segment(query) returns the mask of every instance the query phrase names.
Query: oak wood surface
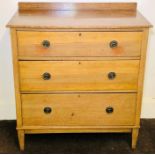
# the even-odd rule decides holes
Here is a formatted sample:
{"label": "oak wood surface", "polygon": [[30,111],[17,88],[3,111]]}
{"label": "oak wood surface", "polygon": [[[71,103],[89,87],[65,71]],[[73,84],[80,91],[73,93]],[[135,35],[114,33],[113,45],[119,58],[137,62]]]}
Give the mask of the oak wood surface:
{"label": "oak wood surface", "polygon": [[147,52],[147,45],[148,41],[149,29],[145,29],[143,32],[143,38],[141,52],[141,58],[139,70],[138,81],[138,88],[137,101],[136,114],[135,123],[136,125],[140,125],[140,123],[141,110],[142,102],[143,93],[144,81],[145,67]]}
{"label": "oak wood surface", "polygon": [[137,57],[133,56],[124,57],[120,56],[115,57],[109,56],[96,56],[98,57],[94,56],[93,57],[91,56],[92,57],[88,56],[89,57],[81,56],[83,57],[79,56],[74,57],[70,56],[66,57],[58,56],[60,57],[56,56],[47,56],[49,57],[41,56],[43,57],[37,56],[18,56],[18,60],[21,61],[31,61],[29,60],[36,61],[56,61],[54,60],[61,61],[83,61],[81,60],[88,61],[94,61],[109,60],[140,60],[140,56],[135,56]]}
{"label": "oak wood surface", "polygon": [[125,128],[119,127],[121,128],[116,129],[112,127],[113,128],[93,128],[91,127],[88,129],[81,127],[83,128],[68,128],[64,129],[60,127],[59,128],[51,129],[46,129],[48,128],[42,129],[37,129],[36,127],[33,129],[26,129],[25,132],[27,134],[35,134],[42,133],[40,134],[55,133],[131,133],[131,128]]}
{"label": "oak wood surface", "polygon": [[[23,31],[19,31],[17,32],[18,36],[18,45],[19,53],[18,53],[20,57],[31,56],[36,57],[62,56],[66,57],[77,56],[113,56],[117,57],[122,56],[140,56],[140,52],[142,39],[142,32],[43,32]],[[118,46],[114,48],[110,48],[110,44],[113,40],[118,42]],[[50,48],[46,48],[41,44],[46,40],[50,42]]]}
{"label": "oak wood surface", "polygon": [[122,28],[124,27],[112,29],[110,28],[102,28],[98,29],[94,28],[80,28],[78,29],[74,28],[76,29],[68,28],[63,29],[55,28],[51,29],[45,28],[34,28],[28,27],[30,28],[17,28],[17,31],[28,31],[33,32],[31,31],[36,32],[78,32],[76,31],[81,32],[143,32],[144,28],[132,27],[134,28]]}
{"label": "oak wood surface", "polygon": [[17,123],[17,127],[21,127],[22,125],[22,118],[21,105],[21,101],[19,81],[19,67],[18,58],[17,54],[18,56],[17,50],[18,52],[17,34],[16,29],[12,28],[10,31],[11,36],[12,48],[12,58],[13,64],[14,80],[14,87],[15,91],[16,105],[16,109]]}
{"label": "oak wood surface", "polygon": [[[17,126],[20,149],[24,150],[24,142],[25,134],[43,133],[102,132],[132,132],[132,149],[136,147],[140,124],[140,118],[143,90],[144,72],[147,46],[148,30],[152,25],[138,12],[136,3],[102,3],[92,4],[62,3],[34,3],[19,3],[19,8],[17,12],[10,21],[7,26],[11,28],[15,87],[17,119]],[[49,39],[54,46],[47,50],[43,49],[40,45],[44,38]],[[119,40],[119,48],[111,50],[108,46],[109,41],[114,38]],[[43,72],[50,72],[53,78],[46,81],[42,79]],[[112,71],[116,71],[116,78],[112,80],[107,79],[107,74]],[[48,115],[43,112],[44,106],[51,106],[53,111]],[[112,114],[105,113],[105,108],[110,105],[115,108]],[[82,35],[78,36],[80,32]]]}
{"label": "oak wood surface", "polygon": [[[137,89],[139,62],[138,60],[123,60],[117,61],[60,61],[43,61],[45,62],[39,61],[19,61],[20,71],[20,90],[24,92],[25,91],[31,91],[29,92],[38,91],[66,91],[90,91],[115,90],[120,90],[124,91],[129,90],[137,90]],[[111,71],[116,73],[116,77],[112,80],[108,79],[108,75]],[[51,79],[47,80],[43,80],[43,74],[47,72],[47,73],[51,74]]]}
{"label": "oak wood surface", "polygon": [[19,11],[13,17],[10,21],[7,26],[9,27],[24,28],[90,28],[115,28],[140,28],[149,27],[153,26],[136,10],[138,4],[134,3],[19,3]]}
{"label": "oak wood surface", "polygon": [[137,90],[103,90],[99,91],[95,90],[89,91],[91,90],[87,91],[89,90],[83,91],[76,91],[78,90],[74,91],[67,91],[69,90],[65,91],[56,91],[50,90],[52,91],[21,91],[21,94],[58,94],[56,93],[65,94],[71,94],[84,93],[82,94],[87,93],[91,95],[91,93],[137,93]]}
{"label": "oak wood surface", "polygon": [[133,129],[132,130],[132,149],[136,149],[137,141],[138,140],[139,128],[135,129],[137,128]]}
{"label": "oak wood surface", "polygon": [[25,148],[25,134],[24,130],[18,130],[18,134],[17,132],[18,136],[18,138],[20,149],[22,152]]}
{"label": "oak wood surface", "polygon": [[[28,95],[22,95],[22,103],[23,121],[23,125],[27,126],[32,125],[36,126],[40,125],[45,126],[54,125],[63,126],[76,125],[80,126],[103,125],[133,125],[135,116],[135,112],[136,94],[119,94],[93,94],[89,95],[85,94],[49,94],[51,95],[46,94],[38,95],[34,94]],[[44,114],[44,107],[50,107],[53,111],[49,114]],[[113,113],[109,114],[105,111],[107,107],[111,107],[114,109]]]}
{"label": "oak wood surface", "polygon": [[51,125],[53,126],[23,126],[19,128],[16,129],[19,130],[36,130],[34,129],[39,130],[45,130],[45,129],[53,131],[52,130],[56,131],[54,130],[60,129],[60,131],[71,130],[77,130],[75,129],[79,130],[81,129],[82,131],[82,129],[86,131],[89,130],[90,132],[91,128],[93,130],[97,129],[96,130],[98,129],[101,130],[111,129],[110,130],[114,129],[113,130],[117,129],[115,130],[126,129],[124,130],[128,129],[129,130],[130,128],[130,133],[132,129],[138,129],[139,127],[140,126],[126,125],[108,126],[110,125],[102,126],[66,126],[68,125],[62,126],[55,126]]}
{"label": "oak wood surface", "polygon": [[121,10],[132,11],[136,11],[137,7],[137,3],[50,3],[46,2],[42,3],[28,2],[20,2],[19,1],[18,6],[19,11],[45,11],[49,10],[62,11],[77,11],[82,10],[86,11],[103,10]]}
{"label": "oak wood surface", "polygon": [[25,12],[21,13],[17,12],[10,21],[7,26],[9,27],[24,28],[36,28],[49,29],[53,28],[62,29],[79,29],[83,28],[90,29],[94,28],[95,29],[106,29],[113,28],[111,29],[122,28],[148,28],[152,26],[139,12],[135,13],[115,11],[111,12],[112,11],[92,11],[88,12],[84,11],[79,12],[69,11],[58,11],[54,12],[45,12],[47,13],[41,12]]}

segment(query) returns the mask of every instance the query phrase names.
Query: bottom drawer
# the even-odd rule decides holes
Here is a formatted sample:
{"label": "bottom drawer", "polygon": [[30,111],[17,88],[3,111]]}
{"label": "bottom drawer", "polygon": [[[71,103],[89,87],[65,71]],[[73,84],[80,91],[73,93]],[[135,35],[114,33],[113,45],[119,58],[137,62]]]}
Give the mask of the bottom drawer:
{"label": "bottom drawer", "polygon": [[97,93],[99,94],[91,93],[86,94],[28,94],[22,95],[22,108],[23,126],[51,126],[49,125],[57,126],[94,126],[94,125],[98,126],[107,125],[111,126],[116,125],[134,125],[135,112],[136,98],[136,94],[132,93]]}

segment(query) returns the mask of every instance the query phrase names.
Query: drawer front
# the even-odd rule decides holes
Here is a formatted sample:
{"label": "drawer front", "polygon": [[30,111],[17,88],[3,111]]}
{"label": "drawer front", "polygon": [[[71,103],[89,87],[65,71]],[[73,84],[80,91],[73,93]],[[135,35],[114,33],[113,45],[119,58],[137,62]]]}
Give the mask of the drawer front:
{"label": "drawer front", "polygon": [[107,125],[133,125],[134,123],[135,112],[136,94],[127,94],[121,93],[119,94],[112,94],[28,94],[22,95],[22,108],[23,126],[44,126],[48,125],[63,126],[89,126],[94,125],[98,126]]}
{"label": "drawer front", "polygon": [[142,37],[142,33],[140,32],[34,32],[18,31],[17,36],[18,34],[18,40],[19,56],[24,57],[35,56],[39,57],[45,56],[43,57],[50,56],[64,56],[68,57],[73,56],[90,56],[88,57],[95,56],[140,56],[140,52]]}
{"label": "drawer front", "polygon": [[137,88],[139,61],[137,60],[122,60],[118,61],[63,61],[19,61],[20,71],[20,83],[21,91],[91,91],[114,90],[136,90]]}

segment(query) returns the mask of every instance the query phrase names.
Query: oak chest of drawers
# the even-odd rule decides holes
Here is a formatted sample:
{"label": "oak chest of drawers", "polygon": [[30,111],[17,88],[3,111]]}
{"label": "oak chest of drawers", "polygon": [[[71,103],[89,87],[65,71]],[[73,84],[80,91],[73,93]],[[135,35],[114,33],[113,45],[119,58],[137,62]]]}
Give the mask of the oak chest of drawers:
{"label": "oak chest of drawers", "polygon": [[136,3],[79,3],[19,3],[19,10],[8,24],[11,30],[13,53],[14,74],[16,99],[17,121],[17,127],[20,149],[24,150],[24,138],[25,134],[42,133],[56,133],[105,132],[132,132],[132,148],[136,147],[137,138],[140,125],[140,116],[143,87],[144,71],[148,35],[148,31],[151,26],[147,20],[136,10]]}

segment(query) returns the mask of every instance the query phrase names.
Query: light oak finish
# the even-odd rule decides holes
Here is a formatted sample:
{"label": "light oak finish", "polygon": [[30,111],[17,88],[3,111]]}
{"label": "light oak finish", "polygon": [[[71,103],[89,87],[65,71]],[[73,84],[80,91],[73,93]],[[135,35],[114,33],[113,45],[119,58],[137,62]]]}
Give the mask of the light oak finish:
{"label": "light oak finish", "polygon": [[23,130],[18,130],[18,138],[20,149],[22,152],[24,150],[25,146],[25,131]]}
{"label": "light oak finish", "polygon": [[106,29],[113,28],[111,29],[122,28],[148,28],[152,26],[136,9],[136,4],[134,3],[106,3],[108,4],[102,3],[85,3],[87,4],[79,3],[25,3],[19,3],[19,10],[10,21],[7,26],[9,27],[22,28],[32,28],[55,29],[59,28],[64,29],[79,29],[83,28],[90,29],[94,28],[95,29]]}
{"label": "light oak finish", "polygon": [[84,60],[87,61],[85,60],[90,61],[94,61],[109,60],[138,60],[140,59],[140,55],[139,57],[132,57],[134,56],[128,57],[107,57],[109,56],[103,57],[101,57],[97,56],[99,57],[92,56],[94,57],[90,56],[92,57],[60,57],[54,56],[56,57],[51,56],[45,57],[37,57],[31,56],[33,57],[29,56],[31,57],[27,56],[29,57],[26,56],[22,57],[23,56],[19,56],[18,59],[19,60],[23,61],[27,60],[31,61],[29,60],[35,61],[33,60],[37,61],[35,60],[40,61],[72,61],[70,60],[75,61],[80,61]]}
{"label": "light oak finish", "polygon": [[131,129],[129,128],[121,129],[123,128],[114,129],[113,127],[111,128],[105,128],[107,129],[101,128],[97,128],[97,127],[93,129],[91,126],[88,130],[88,128],[84,129],[86,128],[79,128],[81,129],[75,128],[67,128],[63,129],[62,127],[60,128],[59,126],[59,128],[42,130],[43,129],[27,129],[25,130],[27,134],[35,134],[42,133],[40,134],[55,133],[123,133],[121,132],[126,133],[130,133],[131,131]]}
{"label": "light oak finish", "polygon": [[50,132],[50,130],[52,131],[53,129],[56,133],[56,130],[60,130],[66,132],[68,132],[65,130],[83,130],[84,132],[84,129],[86,133],[88,129],[89,131],[92,130],[92,131],[99,130],[105,130],[105,131],[109,129],[110,130],[116,130],[114,129],[121,130],[119,129],[125,130],[129,130],[130,128],[130,131],[133,129],[139,128],[139,126],[132,126],[134,125],[127,126],[129,125],[123,126],[109,126],[105,125],[107,126],[24,126],[21,128],[16,128],[19,130],[34,130],[34,129],[42,131],[40,130],[47,130],[47,128]]}
{"label": "light oak finish", "polygon": [[114,10],[131,11],[136,11],[137,7],[137,3],[32,3],[34,2],[28,3],[24,2],[20,2],[18,5],[19,11],[52,11],[71,11],[96,11],[109,10],[114,11]]}
{"label": "light oak finish", "polygon": [[139,132],[139,129],[138,128],[136,129],[132,129],[132,149],[135,149],[137,144],[138,136]]}
{"label": "light oak finish", "polygon": [[[132,136],[132,148],[135,150],[140,126],[141,103],[142,99],[145,63],[149,28],[152,26],[137,10],[137,3],[55,3],[19,3],[19,8],[17,12],[10,21],[7,26],[11,28],[11,33],[13,53],[14,76],[16,101],[17,121],[17,127],[20,149],[24,151],[25,138],[25,134],[50,133],[78,133],[115,132],[129,132]],[[52,75],[50,80],[43,80],[43,73],[48,72]],[[45,49],[42,45],[43,40],[50,41],[51,46]],[[118,46],[114,48],[110,48],[109,43],[114,40],[118,42]],[[112,81],[108,77],[108,72],[115,72],[116,76]],[[113,108],[113,113],[108,114],[105,110],[108,106],[113,107],[109,109],[111,113]],[[51,107],[52,112],[47,115],[43,111],[50,112],[48,107]]]}
{"label": "light oak finish", "polygon": [[[14,75],[14,86],[15,90],[16,104],[16,109],[17,123],[17,127],[22,127],[22,113],[21,109],[22,111],[21,102],[21,96],[19,88],[19,73],[18,62],[17,58],[18,60],[17,51],[17,36],[16,29],[11,29],[11,30],[10,34],[11,32],[12,49],[13,65],[13,69],[15,74]],[[18,130],[18,137],[19,145],[21,150],[24,150],[24,146],[25,142],[24,141],[25,137],[24,130]]]}
{"label": "light oak finish", "polygon": [[[124,60],[119,61],[60,61],[45,61],[44,63],[41,61],[19,61],[20,71],[20,81],[21,85],[20,89],[22,92],[26,91],[94,91],[102,91],[115,90],[113,91],[119,90],[123,91],[130,90],[137,90],[138,78],[139,60],[134,60],[126,61]],[[51,74],[51,79],[47,80],[43,80],[43,74],[47,72]],[[108,78],[108,74],[115,71],[116,77],[112,80]]]}
{"label": "light oak finish", "polygon": [[140,118],[139,120],[141,113],[141,108],[142,102],[143,90],[144,76],[146,57],[147,51],[147,47],[148,39],[149,29],[144,29],[143,34],[143,39],[141,51],[141,58],[139,70],[138,85],[137,101],[137,105],[136,116],[135,124],[140,125]]}
{"label": "light oak finish", "polygon": [[19,66],[17,52],[18,49],[17,44],[18,44],[17,41],[17,36],[16,29],[11,29],[10,35],[11,34],[12,47],[12,51],[13,65],[13,70],[15,74],[14,75],[14,86],[15,90],[16,104],[16,110],[17,122],[17,126],[20,127],[22,126],[22,119],[21,104],[21,96],[20,91],[19,76]]}
{"label": "light oak finish", "polygon": [[[96,56],[113,56],[117,57],[122,56],[140,56],[140,52],[142,39],[142,32],[37,32],[19,31],[18,33],[17,31],[18,38],[19,56],[23,57],[27,56],[38,57],[61,56],[65,57],[78,56],[87,56],[91,57]],[[42,44],[43,40],[48,40],[51,44],[49,48],[45,48]],[[110,43],[114,40],[118,42],[118,46],[114,48],[110,48]]]}
{"label": "light oak finish", "polygon": [[[135,29],[142,28],[148,28],[153,26],[146,20],[144,18],[141,14],[137,12],[136,14],[134,13],[135,14],[128,12],[123,13],[119,11],[109,12],[108,10],[108,13],[104,11],[90,11],[89,13],[85,11],[81,12],[67,11],[59,11],[55,12],[38,12],[40,13],[34,12],[24,12],[22,13],[18,12],[15,14],[13,19],[9,22],[7,26],[9,27],[20,28],[26,28],[41,29],[39,28],[48,29],[85,29],[97,29],[99,32],[99,29],[112,29],[131,28]],[[107,18],[110,17],[109,19]]]}
{"label": "light oak finish", "polygon": [[[46,94],[42,94],[36,95],[37,94],[26,95],[22,95],[22,102],[23,122],[23,126],[33,126],[31,125],[38,126],[101,126],[105,125],[109,126],[118,125],[134,125],[135,112],[136,98],[136,94],[121,94],[115,93],[117,94],[90,94],[92,95],[86,94],[49,94],[51,95]],[[45,107],[50,107],[52,110],[52,112],[47,114],[43,111]],[[111,113],[107,113],[106,110],[108,107],[112,107],[114,111]]]}

